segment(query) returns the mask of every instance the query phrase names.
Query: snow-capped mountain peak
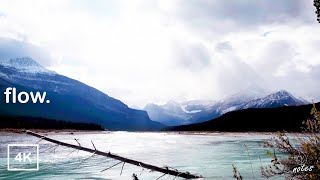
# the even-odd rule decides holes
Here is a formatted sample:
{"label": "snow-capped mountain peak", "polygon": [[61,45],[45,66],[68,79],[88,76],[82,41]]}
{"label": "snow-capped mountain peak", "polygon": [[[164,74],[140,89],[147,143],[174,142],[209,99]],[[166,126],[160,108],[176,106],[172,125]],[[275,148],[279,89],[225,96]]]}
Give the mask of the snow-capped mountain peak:
{"label": "snow-capped mountain peak", "polygon": [[254,108],[278,107],[285,106],[294,106],[303,105],[307,103],[306,101],[303,101],[294,97],[293,95],[288,92],[284,90],[280,90],[280,91],[273,93],[263,98],[261,98],[250,101],[242,106],[241,109]]}
{"label": "snow-capped mountain peak", "polygon": [[242,91],[219,101],[204,101],[198,100],[179,103],[172,101],[170,101],[166,104],[160,106],[152,104],[147,105],[144,110],[147,111],[151,119],[164,123],[168,125],[180,125],[188,123],[202,122],[208,120],[216,118],[226,113],[233,111],[246,109],[251,108],[273,108],[287,106],[297,106],[307,104],[309,103],[307,101],[296,98],[288,92],[284,90],[277,91],[271,94],[267,94],[269,90],[258,89],[260,88],[254,88],[256,89],[246,91]]}
{"label": "snow-capped mountain peak", "polygon": [[28,67],[34,66],[32,67],[40,67],[44,68],[43,67],[31,58],[29,57],[20,57],[22,58],[11,59],[10,58],[8,62],[10,63],[10,64],[15,66],[15,67],[19,66]]}
{"label": "snow-capped mountain peak", "polygon": [[281,90],[277,92],[270,95],[270,97],[295,97],[289,93],[289,92],[285,90]]}
{"label": "snow-capped mountain peak", "polygon": [[55,74],[55,72],[53,71],[48,70],[36,62],[36,61],[29,57],[22,57],[18,58],[15,58],[6,60],[2,60],[0,61],[0,65],[12,68],[14,68],[22,72],[35,73],[46,73]]}
{"label": "snow-capped mountain peak", "polygon": [[296,102],[300,102],[297,104],[304,104],[302,103],[303,101],[296,98],[291,94],[287,91],[285,90],[281,90],[277,92],[276,92],[265,97],[265,99],[270,100],[285,100],[290,99]]}

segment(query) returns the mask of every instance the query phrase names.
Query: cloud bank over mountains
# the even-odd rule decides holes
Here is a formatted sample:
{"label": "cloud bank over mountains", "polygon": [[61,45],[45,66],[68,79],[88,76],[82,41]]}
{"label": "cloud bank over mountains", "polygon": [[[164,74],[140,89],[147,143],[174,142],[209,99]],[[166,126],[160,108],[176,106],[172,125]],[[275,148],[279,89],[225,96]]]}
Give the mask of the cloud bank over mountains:
{"label": "cloud bank over mountains", "polygon": [[29,56],[37,60],[40,64],[57,72],[89,84],[130,105],[142,107],[148,102],[163,103],[169,100],[218,99],[237,92],[253,85],[257,85],[272,90],[286,89],[298,97],[301,96],[309,100],[320,98],[319,88],[320,64],[319,54],[320,42],[320,27],[316,20],[315,10],[311,1],[299,0],[287,0],[279,1],[257,0],[253,1],[193,0],[188,1],[178,0],[145,0],[127,1],[123,0],[97,1],[61,1],[28,1],[2,0],[0,10],[0,58],[4,59],[19,56]]}

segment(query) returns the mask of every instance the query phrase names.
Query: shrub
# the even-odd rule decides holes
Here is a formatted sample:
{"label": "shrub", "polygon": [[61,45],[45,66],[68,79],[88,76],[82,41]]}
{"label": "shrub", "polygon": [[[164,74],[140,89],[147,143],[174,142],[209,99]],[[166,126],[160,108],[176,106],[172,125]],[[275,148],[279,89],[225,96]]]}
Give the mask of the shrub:
{"label": "shrub", "polygon": [[[268,178],[279,175],[284,175],[288,179],[308,179],[315,180],[320,179],[320,135],[319,137],[320,129],[320,112],[317,110],[315,104],[311,111],[312,118],[305,121],[302,123],[306,126],[302,129],[305,133],[305,137],[301,137],[293,138],[290,140],[286,133],[278,133],[278,135],[270,140],[264,143],[262,146],[275,149],[272,154],[269,150],[265,153],[272,155],[271,165],[265,167],[261,167],[262,176]],[[276,151],[288,155],[284,158],[279,159],[276,155]]]}

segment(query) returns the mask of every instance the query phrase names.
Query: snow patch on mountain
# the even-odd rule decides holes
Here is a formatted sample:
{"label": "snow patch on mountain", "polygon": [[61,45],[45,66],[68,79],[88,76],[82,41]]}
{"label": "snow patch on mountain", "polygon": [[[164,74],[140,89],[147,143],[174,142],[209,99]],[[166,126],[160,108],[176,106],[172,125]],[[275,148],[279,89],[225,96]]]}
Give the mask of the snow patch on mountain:
{"label": "snow patch on mountain", "polygon": [[221,111],[222,114],[226,114],[225,113],[237,110],[238,107],[237,106],[233,106],[231,107],[230,107]]}
{"label": "snow patch on mountain", "polygon": [[201,110],[193,110],[189,111],[185,108],[189,105],[183,105],[181,106],[180,106],[183,111],[189,114],[197,113],[203,111]]}
{"label": "snow patch on mountain", "polygon": [[31,58],[27,57],[22,57],[20,58],[10,59],[4,60],[0,60],[0,65],[10,68],[14,68],[20,71],[21,72],[30,73],[34,74],[37,73],[56,74],[55,72],[47,69],[42,66],[35,61]]}

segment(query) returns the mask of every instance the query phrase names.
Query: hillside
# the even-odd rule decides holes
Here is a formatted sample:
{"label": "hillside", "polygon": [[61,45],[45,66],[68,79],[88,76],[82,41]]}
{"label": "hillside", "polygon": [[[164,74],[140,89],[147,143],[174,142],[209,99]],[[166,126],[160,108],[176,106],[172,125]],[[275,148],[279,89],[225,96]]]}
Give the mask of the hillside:
{"label": "hillside", "polygon": [[77,122],[98,124],[107,129],[114,130],[158,130],[164,126],[157,122],[151,121],[146,111],[132,109],[122,102],[96,89],[78,81],[56,73],[45,68],[29,57],[13,59],[0,61],[0,91],[4,92],[7,87],[15,87],[18,91],[35,92],[39,91],[41,92],[46,91],[48,100],[50,98],[50,104],[35,104],[31,103],[23,104],[6,104],[3,97],[0,98],[0,115],[15,117],[35,117],[49,119],[57,119],[70,122]]}
{"label": "hillside", "polygon": [[[239,132],[253,131],[260,132],[274,132],[278,131],[299,132],[301,131],[302,123],[305,120],[310,117],[310,112],[312,107],[312,103],[308,105],[296,106],[291,106],[274,108],[248,109],[230,112],[227,113],[218,118],[208,121],[189,125],[177,126],[168,128],[167,130],[176,131],[216,131]],[[320,109],[320,103],[316,103],[316,107]]]}
{"label": "hillside", "polygon": [[105,130],[99,125],[98,125],[90,123],[81,123],[69,122],[58,120],[49,119],[32,117],[21,117],[3,116],[4,115],[0,116],[0,130],[3,129],[47,129],[45,130],[53,129],[57,129],[70,130],[68,129],[75,130]]}

